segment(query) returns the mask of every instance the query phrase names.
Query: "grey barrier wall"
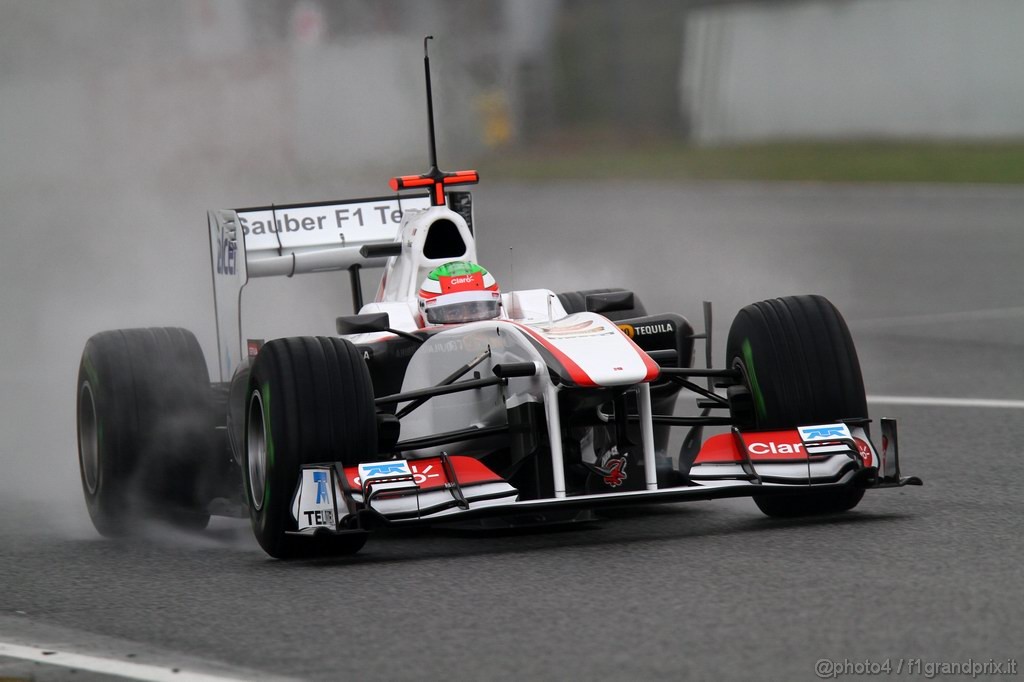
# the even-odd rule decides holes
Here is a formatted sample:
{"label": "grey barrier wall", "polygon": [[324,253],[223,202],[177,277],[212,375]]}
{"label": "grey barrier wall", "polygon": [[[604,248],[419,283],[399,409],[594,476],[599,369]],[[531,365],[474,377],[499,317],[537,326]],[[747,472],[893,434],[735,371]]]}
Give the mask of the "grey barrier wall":
{"label": "grey barrier wall", "polygon": [[981,138],[1024,135],[1024,3],[1019,0],[810,0],[791,2],[730,4],[693,9],[687,16],[683,42],[680,93],[682,111],[694,140],[707,142],[796,137],[880,137]]}

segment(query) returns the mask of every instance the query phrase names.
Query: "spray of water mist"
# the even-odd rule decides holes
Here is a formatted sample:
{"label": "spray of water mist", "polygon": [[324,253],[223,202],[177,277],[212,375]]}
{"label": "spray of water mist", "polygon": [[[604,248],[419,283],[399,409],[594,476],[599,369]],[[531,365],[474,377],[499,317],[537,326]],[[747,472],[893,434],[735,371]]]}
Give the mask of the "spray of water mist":
{"label": "spray of water mist", "polygon": [[[214,331],[205,213],[207,209],[373,195],[385,192],[388,174],[421,160],[421,93],[417,39],[389,35],[298,44],[278,28],[280,17],[235,3],[219,3],[198,14],[196,3],[40,2],[0,6],[0,39],[6,68],[0,76],[0,122],[5,132],[0,174],[0,205],[4,206],[0,255],[0,315],[5,327],[0,364],[4,389],[0,396],[0,498],[9,505],[44,505],[47,513],[36,517],[41,529],[94,538],[83,503],[76,451],[75,382],[82,348],[89,337],[105,329],[179,325],[194,332],[213,363]],[[257,337],[331,332],[334,317],[348,308],[346,279],[311,277],[247,291],[247,308]],[[189,426],[169,421],[161,425],[162,433]],[[364,165],[389,169],[363,175]]]}

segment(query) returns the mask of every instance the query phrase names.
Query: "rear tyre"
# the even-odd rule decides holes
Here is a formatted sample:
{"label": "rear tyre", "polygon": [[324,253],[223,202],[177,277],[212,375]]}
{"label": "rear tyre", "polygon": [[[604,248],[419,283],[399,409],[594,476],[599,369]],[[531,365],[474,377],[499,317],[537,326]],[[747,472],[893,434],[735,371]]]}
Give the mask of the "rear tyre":
{"label": "rear tyre", "polygon": [[145,521],[160,520],[188,529],[204,529],[209,520],[204,474],[212,453],[213,419],[208,409],[210,382],[203,353],[192,332],[176,327],[106,331],[89,338],[83,351],[78,378],[77,411],[79,463],[86,505],[95,528],[104,536],[114,537],[129,534]]}
{"label": "rear tyre", "polygon": [[365,544],[366,534],[356,533],[320,539],[290,536],[285,532],[297,529],[290,507],[303,464],[339,461],[345,466],[353,466],[377,455],[377,428],[372,383],[364,359],[348,340],[329,337],[298,337],[272,340],[263,346],[252,368],[248,390],[243,474],[253,530],[260,545],[271,556],[282,559],[327,554],[350,554],[358,551]]}
{"label": "rear tyre", "polygon": [[[763,430],[788,429],[801,425],[832,422],[848,418],[867,418],[868,412],[860,365],[848,327],[838,310],[825,297],[806,295],[773,299],[749,305],[740,310],[731,327],[727,342],[727,356],[730,367],[740,371],[744,381],[738,391],[731,391],[733,420],[741,427]],[[863,488],[848,488],[843,490],[797,495],[754,496],[755,503],[766,515],[785,517],[842,512],[854,508],[863,496]]]}
{"label": "rear tyre", "polygon": [[[598,289],[582,290],[557,294],[559,300],[567,314],[586,312],[586,299],[588,295],[627,291],[622,288],[600,288]],[[628,310],[608,312],[603,315],[612,321],[617,321],[646,316],[646,309],[639,297],[634,293],[634,307]]]}

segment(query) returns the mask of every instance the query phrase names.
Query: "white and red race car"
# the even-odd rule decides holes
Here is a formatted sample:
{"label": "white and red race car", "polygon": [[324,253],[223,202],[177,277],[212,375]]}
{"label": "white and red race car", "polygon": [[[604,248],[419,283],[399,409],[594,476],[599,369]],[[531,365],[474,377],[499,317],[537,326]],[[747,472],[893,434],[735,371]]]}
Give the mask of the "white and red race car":
{"label": "white and red race car", "polygon": [[[615,288],[556,294],[544,288],[503,292],[497,317],[462,324],[426,325],[418,307],[417,291],[428,272],[453,261],[477,261],[471,196],[449,187],[477,182],[477,172],[444,173],[438,170],[431,141],[432,165],[429,173],[392,179],[393,196],[337,202],[211,211],[208,217],[218,341],[218,376],[211,382],[204,354],[190,331],[169,328],[120,330],[98,333],[85,344],[78,384],[79,455],[86,503],[97,530],[106,535],[129,534],[139,519],[156,518],[187,527],[204,527],[211,514],[249,514],[259,544],[275,558],[355,552],[375,528],[497,519],[513,524],[572,520],[609,506],[748,496],[769,516],[835,513],[853,509],[867,489],[920,484],[920,479],[900,477],[895,421],[880,419],[881,447],[874,445],[857,354],[845,322],[833,305],[820,296],[794,296],[757,302],[739,311],[728,334],[724,367],[711,368],[710,306],[705,304],[705,333],[699,334],[678,314],[648,315],[634,293]],[[245,337],[240,314],[246,284],[253,278],[348,270],[357,314],[337,319],[338,336],[282,338],[264,342]],[[383,266],[381,284],[372,302],[362,302],[359,271]],[[681,391],[696,398],[693,416],[674,415]],[[678,454],[667,451],[672,427],[690,429]],[[694,368],[695,340],[705,343],[706,367]],[[705,428],[722,431],[705,439]]]}

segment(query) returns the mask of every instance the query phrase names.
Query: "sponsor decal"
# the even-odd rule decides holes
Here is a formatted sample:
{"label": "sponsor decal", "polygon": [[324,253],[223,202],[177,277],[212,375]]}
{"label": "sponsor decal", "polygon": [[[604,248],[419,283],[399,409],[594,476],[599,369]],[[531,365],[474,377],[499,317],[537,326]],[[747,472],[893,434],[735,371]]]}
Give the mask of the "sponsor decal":
{"label": "sponsor decal", "polygon": [[[440,459],[435,457],[412,461],[406,460],[377,463],[373,465],[390,464],[408,465],[408,470],[417,485],[426,489],[441,487],[448,483],[448,479],[444,474]],[[498,481],[502,480],[477,459],[465,456],[453,456],[449,458],[460,484],[464,486],[473,484]],[[369,465],[362,465],[357,469],[356,467],[346,468],[345,473],[352,487],[356,489],[361,488],[363,475],[362,468]]]}
{"label": "sponsor decal", "polygon": [[851,435],[848,427],[844,424],[828,424],[799,427],[798,430],[801,438],[804,442],[825,441],[843,439],[850,439]]}
{"label": "sponsor decal", "polygon": [[407,197],[400,201],[387,199],[345,202],[337,204],[281,207],[277,208],[244,209],[237,211],[238,223],[245,238],[245,245],[248,251],[306,246],[328,245],[339,242],[344,245],[346,240],[386,240],[394,238],[403,219],[403,210],[428,208],[430,204],[428,197]]}
{"label": "sponsor decal", "polygon": [[313,471],[313,480],[316,485],[317,490],[315,504],[329,503],[327,487],[327,481],[328,477],[326,471]]}
{"label": "sponsor decal", "polygon": [[854,438],[854,442],[856,443],[859,453],[865,466],[869,467],[874,465],[873,453],[869,444],[865,441],[859,438]]}
{"label": "sponsor decal", "polygon": [[625,459],[621,457],[617,457],[608,460],[605,467],[608,472],[603,478],[604,483],[610,487],[620,487],[628,477],[626,471],[626,467],[627,463]]}
{"label": "sponsor decal", "polygon": [[320,215],[315,217],[309,216],[300,219],[283,211],[276,218],[262,219],[248,219],[239,214],[239,221],[243,229],[243,234],[247,236],[251,234],[256,235],[296,232],[303,230],[309,231],[318,229],[322,231],[327,215]]}
{"label": "sponsor decal", "polygon": [[548,326],[540,326],[541,331],[547,336],[554,338],[567,339],[611,333],[607,331],[604,326],[593,326],[594,320],[587,320],[583,322],[574,324],[556,324]]}
{"label": "sponsor decal", "polygon": [[365,227],[381,227],[400,224],[403,215],[401,210],[388,204],[362,204],[355,208],[313,207],[290,210],[247,212],[238,214],[244,236],[308,231],[321,231],[326,228]]}
{"label": "sponsor decal", "polygon": [[379,476],[394,476],[411,475],[409,464],[406,460],[396,460],[392,461],[361,464],[358,466],[359,476],[364,479]]}
{"label": "sponsor decal", "polygon": [[798,442],[797,443],[777,442],[773,440],[764,442],[757,441],[748,443],[748,452],[752,455],[791,455],[803,453],[803,444]]}
{"label": "sponsor decal", "polygon": [[[427,460],[423,462],[409,462],[410,469],[416,485],[420,486],[424,486],[429,483],[442,485],[448,481],[443,477],[440,463],[435,460]],[[357,476],[351,480],[355,487],[361,487],[362,483],[362,476]]]}
{"label": "sponsor decal", "polygon": [[[771,432],[752,432],[740,434],[752,461],[788,460],[805,461],[808,457],[804,442],[800,441],[798,431],[775,431]],[[694,463],[696,464],[707,463],[741,462],[743,458],[732,434],[717,434],[708,438],[704,443]],[[852,439],[865,466],[875,466],[874,456],[870,444],[865,440],[858,437]]]}
{"label": "sponsor decal", "polygon": [[[745,432],[741,436],[746,446],[747,452],[752,460],[793,460],[804,461],[808,457],[796,431]],[[714,462],[741,462],[743,457],[732,434],[717,434],[710,437],[705,441],[694,464]]]}
{"label": "sponsor decal", "polygon": [[303,511],[307,527],[312,526],[335,525],[336,523],[333,510],[327,509],[322,510],[317,510]]}
{"label": "sponsor decal", "polygon": [[[746,433],[742,435],[743,440],[746,445],[747,452],[752,460],[806,460],[807,453],[798,433],[792,430],[785,430],[781,431],[757,432]],[[737,457],[741,459],[740,453],[737,451]]]}
{"label": "sponsor decal", "polygon": [[442,474],[438,471],[439,467],[432,463],[424,464],[419,464],[413,463],[411,467],[416,484],[422,486],[432,479],[440,479]]}
{"label": "sponsor decal", "polygon": [[368,362],[372,361],[373,357],[373,353],[372,349],[368,346],[355,346],[361,354],[364,361]]}
{"label": "sponsor decal", "polygon": [[475,285],[480,288],[483,288],[483,279],[481,275],[477,273],[464,275],[441,279],[447,279],[447,285],[444,290],[463,285]]}
{"label": "sponsor decal", "polygon": [[296,507],[294,511],[299,531],[316,526],[335,526],[337,521],[334,509],[335,498],[334,493],[331,489],[332,481],[329,469],[319,467],[317,468],[303,468],[302,473],[300,492]]}
{"label": "sponsor decal", "polygon": [[673,324],[668,321],[664,322],[642,325],[638,325],[634,326],[635,334],[638,336],[643,336],[674,332],[675,328]]}
{"label": "sponsor decal", "polygon": [[430,339],[427,343],[423,345],[424,350],[429,353],[442,353],[447,354],[461,351],[465,349],[463,337],[458,338]]}
{"label": "sponsor decal", "polygon": [[217,275],[236,275],[236,266],[237,244],[234,240],[222,235],[218,240],[218,250],[216,268]]}
{"label": "sponsor decal", "polygon": [[264,339],[247,339],[247,355],[250,360],[255,359],[259,353],[264,343]]}
{"label": "sponsor decal", "polygon": [[663,321],[646,324],[637,325],[627,324],[622,324],[618,325],[619,329],[631,339],[641,336],[648,336],[669,333],[674,333],[676,329],[675,325],[670,321]]}

